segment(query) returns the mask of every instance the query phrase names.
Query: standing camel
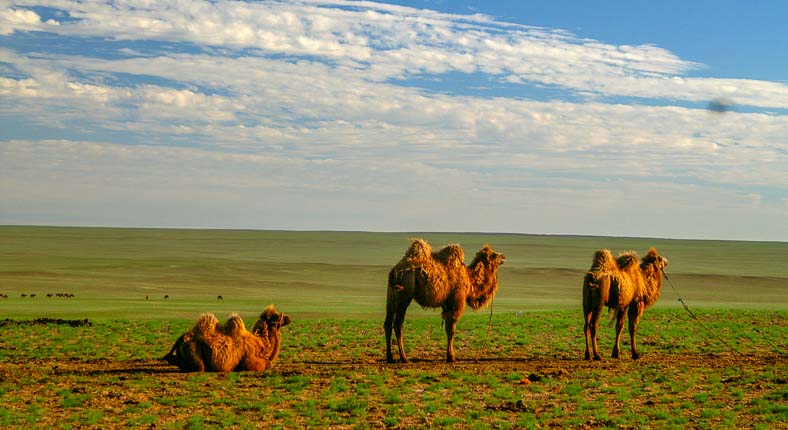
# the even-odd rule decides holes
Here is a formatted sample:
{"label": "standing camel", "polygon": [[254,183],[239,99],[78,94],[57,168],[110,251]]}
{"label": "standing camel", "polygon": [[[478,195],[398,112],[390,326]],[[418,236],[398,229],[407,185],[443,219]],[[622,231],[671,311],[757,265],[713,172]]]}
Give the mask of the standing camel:
{"label": "standing camel", "polygon": [[392,328],[395,332],[400,360],[407,363],[402,336],[402,329],[407,309],[413,299],[424,308],[442,308],[442,316],[447,337],[446,359],[448,363],[456,361],[453,344],[457,324],[467,305],[476,310],[483,308],[493,300],[498,288],[497,270],[505,261],[505,255],[492,250],[489,245],[485,245],[477,254],[469,266],[464,266],[464,252],[458,244],[447,245],[438,252],[433,253],[429,244],[424,239],[413,239],[404,257],[391,269],[388,279],[385,330],[387,363],[395,362],[391,348]]}
{"label": "standing camel", "polygon": [[668,264],[668,260],[657,253],[653,247],[639,262],[635,252],[628,252],[614,258],[609,250],[605,249],[595,253],[592,265],[584,278],[583,289],[584,330],[586,342],[585,359],[590,360],[600,360],[597,343],[597,327],[604,306],[615,311],[616,327],[615,345],[612,354],[612,358],[620,358],[620,340],[624,325],[624,314],[628,315],[628,328],[630,336],[632,358],[637,360],[640,356],[636,346],[636,332],[639,321],[645,309],[653,305],[660,296],[662,285],[663,273]]}

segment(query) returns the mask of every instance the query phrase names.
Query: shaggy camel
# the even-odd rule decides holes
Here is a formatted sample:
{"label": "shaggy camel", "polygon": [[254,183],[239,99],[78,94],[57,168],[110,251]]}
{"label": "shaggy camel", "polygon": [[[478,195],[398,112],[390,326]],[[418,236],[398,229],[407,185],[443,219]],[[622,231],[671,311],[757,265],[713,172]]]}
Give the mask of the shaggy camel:
{"label": "shaggy camel", "polygon": [[212,314],[205,314],[200,317],[193,328],[180,336],[164,359],[169,363],[178,366],[182,372],[199,372],[262,371],[270,367],[277,358],[281,347],[281,327],[288,325],[291,321],[288,316],[276,310],[271,304],[265,310],[253,327],[252,332],[247,331],[243,321],[238,315],[234,314],[223,324]]}
{"label": "shaggy camel", "polygon": [[601,250],[595,253],[592,265],[584,278],[583,289],[584,330],[586,342],[585,359],[591,360],[593,351],[593,360],[600,360],[597,343],[597,329],[602,309],[606,306],[615,312],[616,326],[616,335],[612,358],[619,358],[621,333],[623,332],[625,311],[628,316],[628,328],[630,336],[632,358],[637,360],[640,356],[636,346],[636,332],[639,321],[645,309],[653,305],[661,295],[663,273],[668,264],[668,260],[657,253],[653,247],[639,262],[635,252],[627,252],[614,259],[609,249]]}
{"label": "shaggy camel", "polygon": [[467,304],[476,311],[484,307],[494,298],[498,288],[497,270],[505,261],[504,254],[496,253],[488,244],[482,248],[468,267],[464,266],[464,252],[458,244],[447,245],[438,252],[433,253],[429,244],[424,239],[413,239],[404,257],[391,269],[388,279],[385,331],[387,362],[394,363],[391,346],[392,328],[395,332],[400,360],[407,363],[402,336],[402,328],[407,308],[413,299],[424,308],[434,308],[441,307],[447,339],[446,360],[452,362],[456,361],[453,345],[453,341],[457,323],[464,311]]}

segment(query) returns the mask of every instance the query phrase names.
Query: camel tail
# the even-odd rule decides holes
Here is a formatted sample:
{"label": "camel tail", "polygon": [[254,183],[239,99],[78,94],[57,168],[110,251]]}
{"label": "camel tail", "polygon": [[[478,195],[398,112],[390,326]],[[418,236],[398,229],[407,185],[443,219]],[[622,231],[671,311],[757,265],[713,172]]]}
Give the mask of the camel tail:
{"label": "camel tail", "polygon": [[162,359],[168,363],[174,365],[178,365],[178,361],[176,353],[177,349],[183,344],[184,340],[185,334],[183,334],[177,339],[173,345],[170,350]]}

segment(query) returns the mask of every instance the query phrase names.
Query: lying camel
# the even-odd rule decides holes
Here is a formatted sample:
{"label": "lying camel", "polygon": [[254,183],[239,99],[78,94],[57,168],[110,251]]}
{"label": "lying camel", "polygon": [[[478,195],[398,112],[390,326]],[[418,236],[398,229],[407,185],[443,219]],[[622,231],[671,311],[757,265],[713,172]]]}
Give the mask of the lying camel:
{"label": "lying camel", "polygon": [[235,313],[222,325],[212,313],[204,314],[199,317],[193,328],[179,337],[164,359],[170,364],[178,366],[182,372],[205,372],[262,371],[270,367],[278,357],[281,346],[281,327],[288,325],[291,321],[290,317],[276,310],[272,304],[264,310],[253,327],[252,333],[246,330],[243,320]]}

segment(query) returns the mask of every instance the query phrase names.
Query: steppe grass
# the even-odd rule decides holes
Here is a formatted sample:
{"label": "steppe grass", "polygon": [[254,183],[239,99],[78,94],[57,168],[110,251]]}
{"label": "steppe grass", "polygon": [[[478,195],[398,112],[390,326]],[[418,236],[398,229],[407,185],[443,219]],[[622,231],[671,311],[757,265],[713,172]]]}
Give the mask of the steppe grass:
{"label": "steppe grass", "polygon": [[[693,307],[732,309],[786,309],[788,276],[788,243],[680,240],[466,233],[392,233],[88,228],[0,226],[0,293],[9,297],[0,301],[0,314],[7,318],[33,318],[42,317],[109,319],[191,319],[205,311],[225,315],[231,312],[255,313],[271,302],[298,319],[327,318],[380,317],[385,307],[385,285],[389,269],[401,258],[409,244],[409,237],[423,236],[436,248],[449,243],[460,243],[465,250],[467,263],[485,242],[508,257],[499,272],[500,290],[494,305],[498,312],[578,308],[582,281],[595,250],[606,247],[616,253],[630,249],[642,254],[653,245],[670,261],[668,272],[680,295]],[[667,283],[657,307],[680,308],[676,293]],[[432,315],[415,307],[408,314],[416,318]],[[58,293],[75,294],[72,298],[57,298]]]}
{"label": "steppe grass", "polygon": [[[568,311],[493,314],[492,327],[486,314],[470,314],[461,320],[456,344],[459,363],[442,363],[444,342],[438,315],[409,321],[404,332],[412,364],[383,364],[383,335],[379,320],[364,319],[296,321],[284,329],[284,346],[277,367],[265,373],[181,374],[158,359],[191,321],[97,320],[92,327],[67,327],[55,325],[8,325],[0,328],[0,426],[65,428],[121,426],[169,428],[254,428],[263,422],[270,427],[534,428],[548,426],[571,427],[735,427],[776,428],[788,422],[786,356],[788,317],[785,311],[700,311],[698,315],[710,329],[724,333],[732,349],[714,339],[679,308],[647,311],[640,330],[642,360],[611,359],[590,363],[582,360],[583,339],[580,313]],[[611,352],[613,328],[604,323],[599,344],[606,356]],[[526,332],[527,343],[518,343]]]}
{"label": "steppe grass", "polygon": [[[740,242],[455,233],[374,233],[16,227],[0,226],[0,294],[0,317],[15,320],[0,327],[0,427],[67,428],[147,427],[166,428],[329,428],[530,428],[551,427],[574,428],[785,428],[788,421],[786,342],[788,335],[788,243]],[[385,365],[382,327],[386,275],[414,236],[426,237],[435,247],[459,241],[469,257],[486,242],[508,257],[499,274],[500,290],[491,310],[466,314],[460,322],[455,345],[460,362],[443,364],[445,337],[438,311],[411,306],[405,328],[405,342],[412,364]],[[580,305],[580,283],[596,248],[644,252],[653,245],[671,261],[667,271],[676,290],[666,282],[660,302],[645,314],[639,330],[640,361],[629,359],[627,339],[623,342],[624,359],[589,363],[581,360],[584,343]],[[295,321],[283,330],[284,346],[277,367],[265,373],[217,374],[181,374],[159,359],[201,312],[214,312],[222,319],[234,311],[250,322],[271,302]],[[13,323],[40,317],[90,320],[92,326],[30,325]],[[606,358],[612,349],[613,327],[605,317],[600,332],[600,350]],[[681,296],[705,325],[688,316],[676,299]],[[73,293],[73,298],[46,298],[46,294]]]}

